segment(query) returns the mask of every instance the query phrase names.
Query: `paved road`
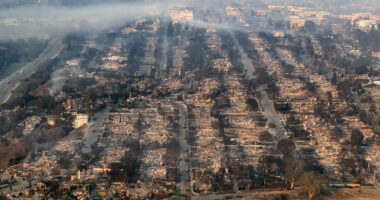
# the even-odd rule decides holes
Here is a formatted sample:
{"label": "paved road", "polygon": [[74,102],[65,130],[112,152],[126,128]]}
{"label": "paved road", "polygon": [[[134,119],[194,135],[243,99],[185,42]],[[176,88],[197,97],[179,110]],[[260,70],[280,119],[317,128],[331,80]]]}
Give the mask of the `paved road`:
{"label": "paved road", "polygon": [[83,152],[88,153],[91,151],[91,145],[97,141],[104,131],[104,128],[103,123],[108,115],[108,114],[112,107],[108,106],[106,108],[99,112],[94,115],[94,121],[89,123],[87,126],[86,133],[85,131],[84,137],[84,141],[85,145],[83,148]]}
{"label": "paved road", "polygon": [[16,72],[4,79],[0,81],[0,104],[4,103],[9,99],[11,95],[13,90],[16,89],[20,82],[25,79],[31,76],[38,68],[41,64],[50,59],[53,59],[58,56],[61,51],[63,48],[62,39],[64,38],[61,36],[50,41],[48,46],[36,59],[31,62],[27,64]]}
{"label": "paved road", "polygon": [[246,71],[247,69],[247,74],[249,78],[253,78],[253,74],[255,70],[251,60],[250,60],[242,47],[238,41],[235,36],[232,32],[229,32],[230,35],[233,41],[235,46],[239,52],[239,53],[241,57],[241,61],[245,69]]}
{"label": "paved road", "polygon": [[167,59],[169,48],[168,50],[169,45],[167,36],[167,32],[166,30],[164,37],[164,39],[162,45],[162,56],[163,56],[162,60],[160,64],[161,68],[162,71],[166,71],[167,67],[167,65],[168,57]]}
{"label": "paved road", "polygon": [[188,193],[186,192],[190,190],[189,179],[189,165],[188,150],[189,148],[187,142],[187,132],[185,126],[186,128],[187,114],[187,109],[185,104],[181,103],[179,103],[179,118],[180,116],[179,123],[179,131],[178,140],[180,148],[180,150],[179,167],[178,167],[180,175],[180,181],[176,184],[179,189],[179,193],[182,194],[186,194]]}
{"label": "paved road", "polygon": [[[274,107],[273,101],[269,99],[267,93],[263,87],[258,88],[258,92],[260,92],[261,98],[260,102],[260,107],[264,116],[268,121],[269,123],[273,123],[276,124],[276,130],[277,134],[276,136],[277,140],[283,138],[286,132],[282,122],[281,121],[282,119],[276,111]],[[253,78],[255,77],[254,72],[255,72],[255,68],[251,61],[248,57],[246,53],[237,40],[235,36],[231,31],[230,33],[231,37],[241,56],[241,61],[247,73],[248,78]]]}
{"label": "paved road", "polygon": [[285,129],[282,121],[284,120],[280,114],[278,114],[274,107],[274,104],[272,100],[270,99],[269,98],[265,90],[263,89],[258,90],[260,91],[261,95],[260,106],[262,108],[262,112],[264,116],[264,117],[268,119],[268,122],[272,123],[276,125],[276,139],[278,140],[282,139],[285,135],[286,131]]}

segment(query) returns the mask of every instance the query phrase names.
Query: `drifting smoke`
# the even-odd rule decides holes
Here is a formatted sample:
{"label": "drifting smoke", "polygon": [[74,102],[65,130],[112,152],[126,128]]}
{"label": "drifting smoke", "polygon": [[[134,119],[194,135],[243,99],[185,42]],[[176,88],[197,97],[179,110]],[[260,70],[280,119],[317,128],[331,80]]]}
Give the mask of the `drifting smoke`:
{"label": "drifting smoke", "polygon": [[60,92],[61,92],[67,80],[68,79],[64,76],[62,76],[62,74],[64,71],[64,69],[61,69],[57,70],[51,74],[51,79],[52,85],[50,89],[49,88],[49,93],[51,96],[55,96],[56,95]]}
{"label": "drifting smoke", "polygon": [[[58,34],[64,34],[75,31],[91,32],[115,28],[123,25],[137,18],[141,18],[156,15],[164,16],[165,11],[169,9],[171,4],[180,4],[196,8],[208,9],[207,8],[224,10],[226,4],[238,5],[239,3],[229,0],[169,0],[162,1],[125,3],[108,3],[76,7],[33,5],[0,10],[0,40],[9,39],[29,38],[32,37],[49,38]],[[272,0],[268,1],[256,0],[242,0],[240,4],[247,5],[254,7],[266,7],[266,4],[272,4],[287,5],[292,4],[300,6],[307,6],[327,9],[331,8],[331,12],[341,9],[352,12],[360,11],[356,5],[359,3],[352,0],[334,0],[326,1],[296,0]],[[191,22],[191,24],[199,26],[209,26],[222,29],[237,28],[234,24],[217,24],[197,23]],[[372,6],[374,12],[380,7],[379,0],[365,0],[360,2],[361,5],[365,5]]]}
{"label": "drifting smoke", "polygon": [[84,31],[89,32],[110,29],[117,27],[137,18],[147,17],[153,14],[161,14],[167,4],[164,2],[158,4],[132,3],[95,5],[75,8],[63,7],[41,6],[34,6],[18,7],[6,10],[0,10],[0,40],[26,38],[33,37],[48,38],[55,35],[68,33],[74,31]]}
{"label": "drifting smoke", "polygon": [[[75,31],[92,32],[106,30],[119,27],[135,19],[151,16],[165,16],[165,13],[173,3],[179,3],[188,6],[201,6],[197,1],[182,0],[176,1],[168,0],[165,0],[154,3],[137,2],[131,3],[108,3],[76,7],[36,5],[23,6],[0,10],[0,40],[11,39],[29,38],[33,37],[44,38],[50,38],[57,35],[63,35]],[[211,1],[207,3],[203,2],[202,8],[212,7],[216,1]],[[218,1],[221,3],[226,1]]]}

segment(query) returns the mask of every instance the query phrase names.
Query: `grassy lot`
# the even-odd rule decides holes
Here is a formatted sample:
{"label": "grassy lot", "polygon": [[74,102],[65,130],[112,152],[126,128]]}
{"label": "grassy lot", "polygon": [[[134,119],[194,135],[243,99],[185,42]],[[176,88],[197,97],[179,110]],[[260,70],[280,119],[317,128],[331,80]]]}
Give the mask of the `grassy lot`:
{"label": "grassy lot", "polygon": [[4,73],[0,75],[0,80],[1,80],[9,76],[17,71],[22,68],[25,64],[26,63],[16,63],[12,64],[4,70]]}

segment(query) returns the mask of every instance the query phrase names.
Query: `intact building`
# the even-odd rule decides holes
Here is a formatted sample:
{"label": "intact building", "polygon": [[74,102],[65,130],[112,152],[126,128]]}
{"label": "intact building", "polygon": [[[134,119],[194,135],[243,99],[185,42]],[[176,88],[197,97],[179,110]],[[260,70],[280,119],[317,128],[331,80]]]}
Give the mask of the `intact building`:
{"label": "intact building", "polygon": [[88,123],[88,115],[82,114],[77,114],[75,121],[73,123],[73,127],[76,129]]}

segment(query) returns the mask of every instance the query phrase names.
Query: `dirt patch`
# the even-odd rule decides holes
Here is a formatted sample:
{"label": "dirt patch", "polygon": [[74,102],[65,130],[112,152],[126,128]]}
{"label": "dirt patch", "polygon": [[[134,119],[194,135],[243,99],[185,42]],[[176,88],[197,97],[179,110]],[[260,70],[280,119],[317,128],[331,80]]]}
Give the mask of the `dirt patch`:
{"label": "dirt patch", "polygon": [[325,199],[328,200],[376,200],[380,199],[380,188],[370,187],[363,187],[360,189],[343,189],[336,192],[330,197],[326,197]]}

